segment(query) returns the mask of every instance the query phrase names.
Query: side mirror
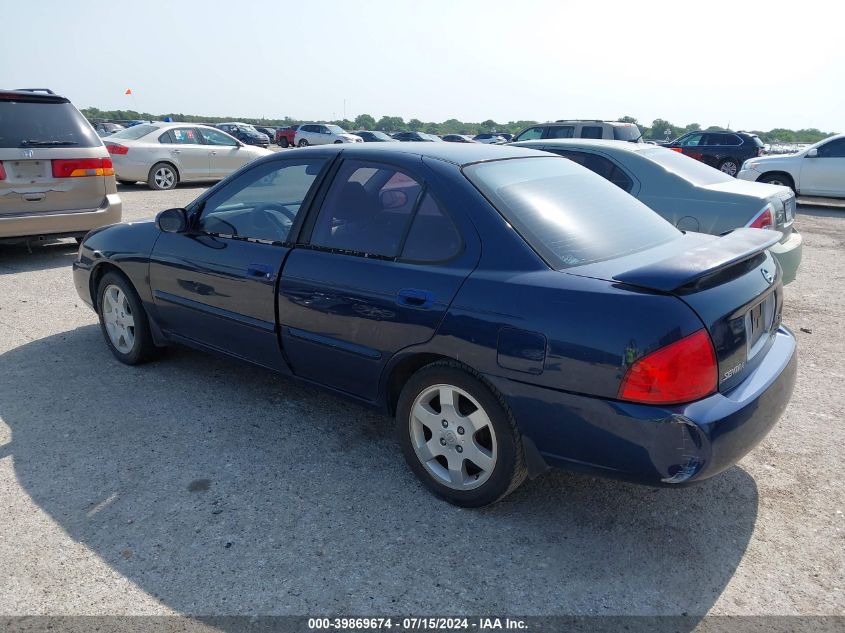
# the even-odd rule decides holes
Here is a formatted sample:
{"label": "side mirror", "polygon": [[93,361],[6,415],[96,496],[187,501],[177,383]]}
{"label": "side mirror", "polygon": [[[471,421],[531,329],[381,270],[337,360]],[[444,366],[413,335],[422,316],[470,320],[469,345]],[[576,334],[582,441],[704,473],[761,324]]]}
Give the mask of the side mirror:
{"label": "side mirror", "polygon": [[818,157],[818,149],[816,148],[812,148],[814,149],[809,150],[806,155],[807,158],[814,158]]}
{"label": "side mirror", "polygon": [[172,208],[160,212],[156,217],[155,224],[160,231],[168,233],[182,233],[186,231],[188,226],[186,209],[181,208]]}

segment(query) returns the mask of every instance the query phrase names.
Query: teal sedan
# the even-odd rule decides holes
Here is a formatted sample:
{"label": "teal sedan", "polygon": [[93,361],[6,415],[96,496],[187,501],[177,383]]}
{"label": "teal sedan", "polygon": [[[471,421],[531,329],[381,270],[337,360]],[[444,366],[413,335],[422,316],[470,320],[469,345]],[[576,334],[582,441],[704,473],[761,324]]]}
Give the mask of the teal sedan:
{"label": "teal sedan", "polygon": [[782,267],[784,284],[794,281],[802,256],[802,237],[793,227],[797,201],[790,187],[738,180],[714,168],[672,150],[647,144],[637,144],[619,141],[580,139],[543,140],[519,142],[511,145],[543,150],[563,156],[597,173],[637,198],[681,230],[721,235],[740,227],[774,229],[782,234],[781,240],[769,249]]}

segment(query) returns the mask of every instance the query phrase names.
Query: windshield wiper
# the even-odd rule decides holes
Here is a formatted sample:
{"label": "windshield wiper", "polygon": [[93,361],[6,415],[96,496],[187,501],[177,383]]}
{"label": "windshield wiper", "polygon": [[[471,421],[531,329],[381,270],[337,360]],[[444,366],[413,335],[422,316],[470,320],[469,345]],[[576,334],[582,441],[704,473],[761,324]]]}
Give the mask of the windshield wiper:
{"label": "windshield wiper", "polygon": [[25,147],[30,146],[62,146],[77,145],[80,143],[73,141],[46,141],[36,140],[31,139],[21,141],[21,146]]}

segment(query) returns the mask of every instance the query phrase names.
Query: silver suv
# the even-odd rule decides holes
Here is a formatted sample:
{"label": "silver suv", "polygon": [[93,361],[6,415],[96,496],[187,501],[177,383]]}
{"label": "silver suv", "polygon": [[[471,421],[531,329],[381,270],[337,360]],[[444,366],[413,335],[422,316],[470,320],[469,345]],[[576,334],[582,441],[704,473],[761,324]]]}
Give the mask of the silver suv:
{"label": "silver suv", "polygon": [[112,161],[101,139],[80,112],[65,98],[45,89],[11,90],[0,89],[0,242],[19,241],[34,238],[82,237],[91,229],[120,221],[122,208],[117,192]]}
{"label": "silver suv", "polygon": [[589,120],[560,120],[534,125],[523,130],[513,138],[513,142],[546,139],[576,138],[618,140],[633,142],[642,142],[642,133],[636,124],[617,121]]}

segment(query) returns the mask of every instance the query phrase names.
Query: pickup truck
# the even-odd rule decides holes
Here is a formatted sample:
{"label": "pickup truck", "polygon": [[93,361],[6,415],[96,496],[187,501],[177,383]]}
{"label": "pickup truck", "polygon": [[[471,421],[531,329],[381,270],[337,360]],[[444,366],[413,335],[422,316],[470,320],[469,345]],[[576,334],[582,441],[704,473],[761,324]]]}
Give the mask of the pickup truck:
{"label": "pickup truck", "polygon": [[300,125],[292,125],[286,127],[280,128],[276,130],[274,142],[281,147],[285,148],[287,147],[294,146],[294,137]]}

